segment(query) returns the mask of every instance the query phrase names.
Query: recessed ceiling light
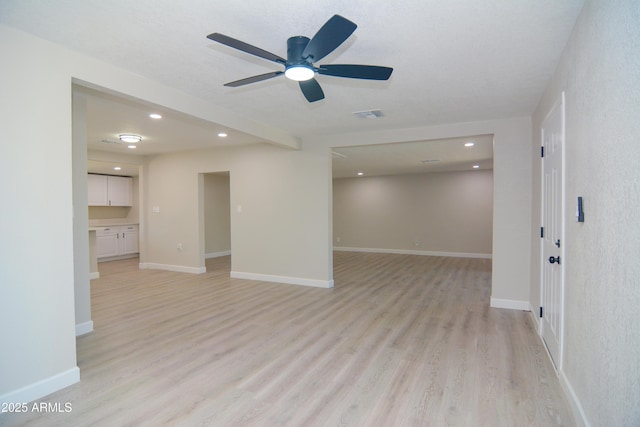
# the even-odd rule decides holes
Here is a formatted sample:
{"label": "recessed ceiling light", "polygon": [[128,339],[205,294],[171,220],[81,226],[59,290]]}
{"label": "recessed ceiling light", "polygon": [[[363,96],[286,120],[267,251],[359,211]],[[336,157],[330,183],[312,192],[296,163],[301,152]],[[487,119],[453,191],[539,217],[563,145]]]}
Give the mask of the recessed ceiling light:
{"label": "recessed ceiling light", "polygon": [[117,166],[113,168],[113,169],[117,171],[121,170],[121,167]]}
{"label": "recessed ceiling light", "polygon": [[134,149],[138,147],[135,145],[128,145],[129,150],[130,149]]}
{"label": "recessed ceiling light", "polygon": [[358,177],[359,176],[363,176],[364,174],[364,172],[357,172]]}
{"label": "recessed ceiling light", "polygon": [[475,143],[473,142],[468,142],[463,145],[466,147],[471,147],[475,145]]}
{"label": "recessed ceiling light", "polygon": [[127,143],[137,143],[141,141],[142,137],[138,135],[130,134],[120,134],[119,137],[120,140]]}
{"label": "recessed ceiling light", "polygon": [[478,165],[473,165],[474,170],[475,169],[479,169],[480,166]]}
{"label": "recessed ceiling light", "polygon": [[163,117],[159,114],[155,113],[151,113],[150,115],[149,113],[149,117],[153,119],[160,119]]}
{"label": "recessed ceiling light", "polygon": [[221,132],[217,134],[219,135],[217,136],[222,137],[226,137],[228,136],[227,133]]}

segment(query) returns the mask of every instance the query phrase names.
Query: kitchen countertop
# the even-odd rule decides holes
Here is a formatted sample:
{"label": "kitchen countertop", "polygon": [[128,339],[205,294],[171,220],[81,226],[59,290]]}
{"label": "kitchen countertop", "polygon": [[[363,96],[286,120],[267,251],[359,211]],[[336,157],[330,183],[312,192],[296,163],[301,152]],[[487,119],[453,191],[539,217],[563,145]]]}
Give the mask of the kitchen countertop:
{"label": "kitchen countertop", "polygon": [[89,231],[95,231],[105,227],[120,226],[135,225],[139,225],[139,222],[133,221],[126,219],[119,220],[117,219],[110,219],[108,220],[89,220]]}

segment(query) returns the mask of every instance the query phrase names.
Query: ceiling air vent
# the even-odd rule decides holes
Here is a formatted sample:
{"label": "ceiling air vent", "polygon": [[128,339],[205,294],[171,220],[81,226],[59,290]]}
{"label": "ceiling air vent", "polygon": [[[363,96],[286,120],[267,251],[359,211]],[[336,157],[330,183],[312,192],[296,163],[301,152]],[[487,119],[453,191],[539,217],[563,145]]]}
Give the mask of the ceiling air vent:
{"label": "ceiling air vent", "polygon": [[121,141],[119,140],[115,140],[103,139],[99,142],[107,144],[121,144]]}
{"label": "ceiling air vent", "polygon": [[354,115],[359,118],[368,119],[375,119],[380,118],[384,116],[381,110],[367,110],[365,111],[353,112]]}
{"label": "ceiling air vent", "polygon": [[421,163],[426,164],[437,163],[441,161],[438,159],[425,159],[427,160],[422,160]]}

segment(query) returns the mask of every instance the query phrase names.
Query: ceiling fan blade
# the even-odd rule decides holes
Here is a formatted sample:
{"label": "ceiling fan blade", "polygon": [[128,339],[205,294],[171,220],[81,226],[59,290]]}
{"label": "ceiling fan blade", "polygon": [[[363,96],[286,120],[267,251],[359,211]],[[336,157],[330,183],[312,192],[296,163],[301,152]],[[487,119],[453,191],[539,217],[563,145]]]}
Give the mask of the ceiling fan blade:
{"label": "ceiling fan blade", "polygon": [[231,87],[236,87],[254,83],[265,80],[275,77],[284,73],[282,70],[277,72],[272,72],[254,76],[242,79],[224,84],[224,86]]}
{"label": "ceiling fan blade", "polygon": [[302,54],[303,58],[309,58],[309,62],[314,62],[323,58],[334,50],[344,42],[357,28],[356,24],[338,15],[333,15],[320,29],[309,42]]}
{"label": "ceiling fan blade", "polygon": [[312,79],[304,81],[299,81],[299,86],[308,102],[314,102],[319,100],[324,99],[324,94],[322,89],[319,84],[316,80],[312,78]]}
{"label": "ceiling fan blade", "polygon": [[207,36],[209,39],[239,50],[265,59],[282,64],[286,63],[285,59],[272,53],[249,44],[225,35],[218,33],[213,33]]}
{"label": "ceiling fan blade", "polygon": [[319,74],[341,77],[361,79],[382,80],[388,80],[394,68],[387,67],[366,65],[333,64],[331,65],[323,65],[319,66],[318,71]]}

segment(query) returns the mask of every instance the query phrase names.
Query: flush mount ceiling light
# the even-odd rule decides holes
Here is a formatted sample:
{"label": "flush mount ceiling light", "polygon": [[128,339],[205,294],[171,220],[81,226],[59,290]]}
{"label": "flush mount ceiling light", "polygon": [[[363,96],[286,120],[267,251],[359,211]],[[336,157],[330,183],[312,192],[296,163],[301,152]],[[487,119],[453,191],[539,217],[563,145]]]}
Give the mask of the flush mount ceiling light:
{"label": "flush mount ceiling light", "polygon": [[127,143],[137,143],[141,141],[142,137],[137,135],[129,134],[120,134],[119,137],[120,140]]}
{"label": "flush mount ceiling light", "polygon": [[463,145],[466,147],[471,147],[475,145],[474,142],[468,142]]}
{"label": "flush mount ceiling light", "polygon": [[217,136],[223,138],[228,136],[227,133],[221,132],[217,134]]}
{"label": "flush mount ceiling light", "polygon": [[478,165],[473,165],[474,170],[475,169],[479,169],[480,166]]}
{"label": "flush mount ceiling light", "polygon": [[113,169],[117,171],[120,171],[122,168],[118,166],[115,166]]}
{"label": "flush mount ceiling light", "polygon": [[358,177],[359,176],[363,176],[364,174],[364,172],[357,172]]}
{"label": "flush mount ceiling light", "polygon": [[288,67],[285,71],[285,76],[290,79],[296,81],[306,81],[311,79],[314,77],[315,73],[313,69],[307,66],[303,65],[295,65]]}
{"label": "flush mount ceiling light", "polygon": [[163,117],[159,114],[155,113],[151,113],[150,115],[149,113],[149,117],[153,119],[160,119]]}

